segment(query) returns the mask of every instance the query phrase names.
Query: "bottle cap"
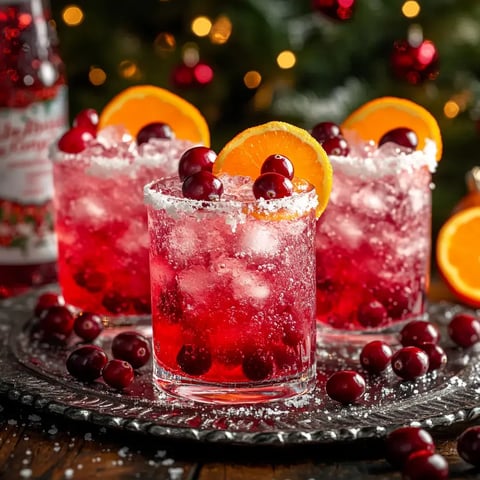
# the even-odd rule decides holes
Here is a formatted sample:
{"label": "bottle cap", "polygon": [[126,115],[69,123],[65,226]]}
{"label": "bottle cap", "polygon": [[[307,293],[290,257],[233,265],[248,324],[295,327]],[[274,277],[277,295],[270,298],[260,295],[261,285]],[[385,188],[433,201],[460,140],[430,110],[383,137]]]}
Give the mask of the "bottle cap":
{"label": "bottle cap", "polygon": [[468,189],[470,192],[479,191],[480,191],[480,167],[476,166],[467,172],[465,178]]}

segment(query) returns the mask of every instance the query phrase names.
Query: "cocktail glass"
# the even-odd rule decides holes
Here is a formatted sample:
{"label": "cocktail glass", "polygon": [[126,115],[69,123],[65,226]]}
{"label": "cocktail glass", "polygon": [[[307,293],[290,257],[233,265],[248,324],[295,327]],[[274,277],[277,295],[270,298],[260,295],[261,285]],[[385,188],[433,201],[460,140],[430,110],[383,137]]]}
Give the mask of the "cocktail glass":
{"label": "cocktail glass", "polygon": [[180,181],[176,178],[164,179],[151,183],[144,188],[149,218],[154,363],[153,367],[154,383],[163,390],[172,394],[204,402],[237,403],[253,403],[286,398],[308,391],[315,385],[315,261],[314,248],[316,193],[311,185],[303,181],[296,181],[296,192],[292,196],[273,200],[255,199],[252,193],[252,179],[225,175],[219,177],[223,183],[224,192],[220,201],[202,201],[183,198]]}
{"label": "cocktail glass", "polygon": [[193,144],[184,140],[153,139],[139,146],[123,128],[110,126],[102,130],[86,149],[77,154],[70,154],[55,150],[52,154],[54,163],[55,209],[55,218],[59,255],[59,283],[66,302],[82,310],[104,315],[113,324],[130,324],[150,314],[150,289],[149,280],[147,214],[143,201],[143,186],[153,179],[176,172],[181,154]]}
{"label": "cocktail glass", "polygon": [[353,148],[348,156],[330,156],[334,174],[333,185],[329,205],[317,225],[316,247],[317,263],[316,277],[317,285],[317,319],[323,326],[336,331],[363,332],[394,330],[407,321],[423,315],[429,278],[431,243],[431,175],[436,165],[436,146],[428,140],[423,151],[408,151],[390,142],[377,149],[372,143],[358,144],[353,140],[348,142]]}

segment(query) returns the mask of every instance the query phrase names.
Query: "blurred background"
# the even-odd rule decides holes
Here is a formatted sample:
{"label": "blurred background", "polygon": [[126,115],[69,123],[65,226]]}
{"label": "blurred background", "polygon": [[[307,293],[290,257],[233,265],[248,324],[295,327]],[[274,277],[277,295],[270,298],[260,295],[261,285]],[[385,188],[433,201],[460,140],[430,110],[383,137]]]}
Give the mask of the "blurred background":
{"label": "blurred background", "polygon": [[434,177],[433,206],[433,232],[434,236],[455,205],[466,192],[464,177],[467,170],[479,163],[480,142],[480,2],[476,0],[125,0],[119,2],[85,0],[77,3],[61,0],[51,0],[52,12],[56,24],[70,89],[70,117],[90,106],[100,111],[110,98],[128,86],[146,83],[168,88],[195,104],[206,117],[212,132],[212,145],[217,150],[230,138],[243,128],[272,119],[289,121],[308,129],[318,122],[328,120],[339,122],[362,103],[379,96],[390,95],[408,98],[426,107],[439,121],[444,141],[444,156]]}

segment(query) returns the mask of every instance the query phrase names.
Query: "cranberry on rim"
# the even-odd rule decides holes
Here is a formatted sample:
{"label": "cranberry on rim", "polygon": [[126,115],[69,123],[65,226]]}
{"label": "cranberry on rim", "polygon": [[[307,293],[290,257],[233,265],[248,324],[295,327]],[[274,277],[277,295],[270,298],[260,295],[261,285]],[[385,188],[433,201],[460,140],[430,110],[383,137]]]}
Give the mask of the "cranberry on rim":
{"label": "cranberry on rim", "polygon": [[91,130],[94,134],[97,132],[99,120],[99,116],[96,110],[92,108],[88,108],[79,112],[75,117],[72,123],[73,127],[80,127],[85,128]]}
{"label": "cranberry on rim", "polygon": [[292,180],[294,176],[294,167],[292,163],[288,158],[283,155],[279,154],[273,154],[266,158],[262,165],[261,170],[261,174],[271,172],[277,173],[282,175]]}
{"label": "cranberry on rim", "polygon": [[327,122],[322,122],[318,123],[313,127],[311,131],[311,135],[321,144],[326,140],[331,138],[342,137],[343,135],[341,130],[339,126],[335,123],[326,121]]}
{"label": "cranberry on rim", "polygon": [[91,130],[87,128],[83,127],[73,127],[65,133],[63,135],[58,142],[58,147],[60,151],[67,153],[79,153],[85,149],[89,142],[91,142],[95,137]]}
{"label": "cranberry on rim", "polygon": [[414,150],[418,147],[418,138],[415,132],[408,128],[401,127],[392,130],[384,134],[381,138],[378,143],[379,146],[383,145],[389,142]]}
{"label": "cranberry on rim", "polygon": [[435,447],[433,439],[427,431],[418,427],[406,426],[395,429],[387,435],[385,442],[385,456],[388,462],[394,466],[399,467],[403,466],[407,459],[414,452],[424,450],[434,453]]}
{"label": "cranberry on rim", "polygon": [[343,137],[336,137],[330,138],[325,140],[322,144],[322,146],[328,155],[341,156],[347,156],[350,151],[348,143]]}
{"label": "cranberry on rim", "polygon": [[216,152],[205,146],[196,146],[185,151],[180,158],[178,170],[180,179],[182,181],[189,176],[200,171],[205,171],[212,172],[213,166],[217,156]]}
{"label": "cranberry on rim", "polygon": [[220,179],[219,179],[210,172],[205,170],[202,170],[185,178],[182,185],[182,193],[185,198],[197,200],[214,201],[218,201],[223,193],[223,185]]}
{"label": "cranberry on rim", "polygon": [[343,370],[334,373],[329,377],[326,383],[326,391],[329,397],[343,404],[351,404],[358,400],[364,395],[366,386],[365,380],[358,372],[351,370]]}
{"label": "cranberry on rim", "polygon": [[268,200],[281,198],[291,196],[293,192],[293,184],[288,178],[278,173],[272,172],[268,172],[260,175],[255,181],[253,185],[253,193],[256,199],[264,198]]}
{"label": "cranberry on rim", "polygon": [[174,134],[171,128],[168,124],[161,122],[152,122],[142,127],[137,134],[136,139],[138,145],[149,142],[148,141],[153,138],[164,139],[170,139],[174,138]]}
{"label": "cranberry on rim", "polygon": [[400,341],[403,346],[419,346],[423,343],[438,343],[440,337],[440,333],[438,327],[429,321],[415,320],[407,323],[400,332]]}

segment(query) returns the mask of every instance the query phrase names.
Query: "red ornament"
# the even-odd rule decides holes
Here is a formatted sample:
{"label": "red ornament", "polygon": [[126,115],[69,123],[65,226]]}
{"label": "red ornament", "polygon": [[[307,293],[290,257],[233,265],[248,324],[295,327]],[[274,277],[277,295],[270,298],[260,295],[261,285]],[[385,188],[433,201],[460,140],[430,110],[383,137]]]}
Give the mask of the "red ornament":
{"label": "red ornament", "polygon": [[405,40],[395,42],[391,58],[391,66],[393,74],[398,78],[415,85],[420,84],[428,80],[433,80],[438,76],[439,70],[439,57],[437,49],[433,42],[429,40],[424,40],[418,46],[414,46]]}
{"label": "red ornament", "polygon": [[179,88],[187,88],[205,86],[211,83],[214,76],[214,72],[211,66],[204,62],[199,62],[192,66],[182,63],[174,68],[171,75],[171,80],[173,85]]}
{"label": "red ornament", "polygon": [[312,0],[312,9],[321,13],[331,18],[336,20],[343,21],[350,19],[353,15],[355,0]]}

